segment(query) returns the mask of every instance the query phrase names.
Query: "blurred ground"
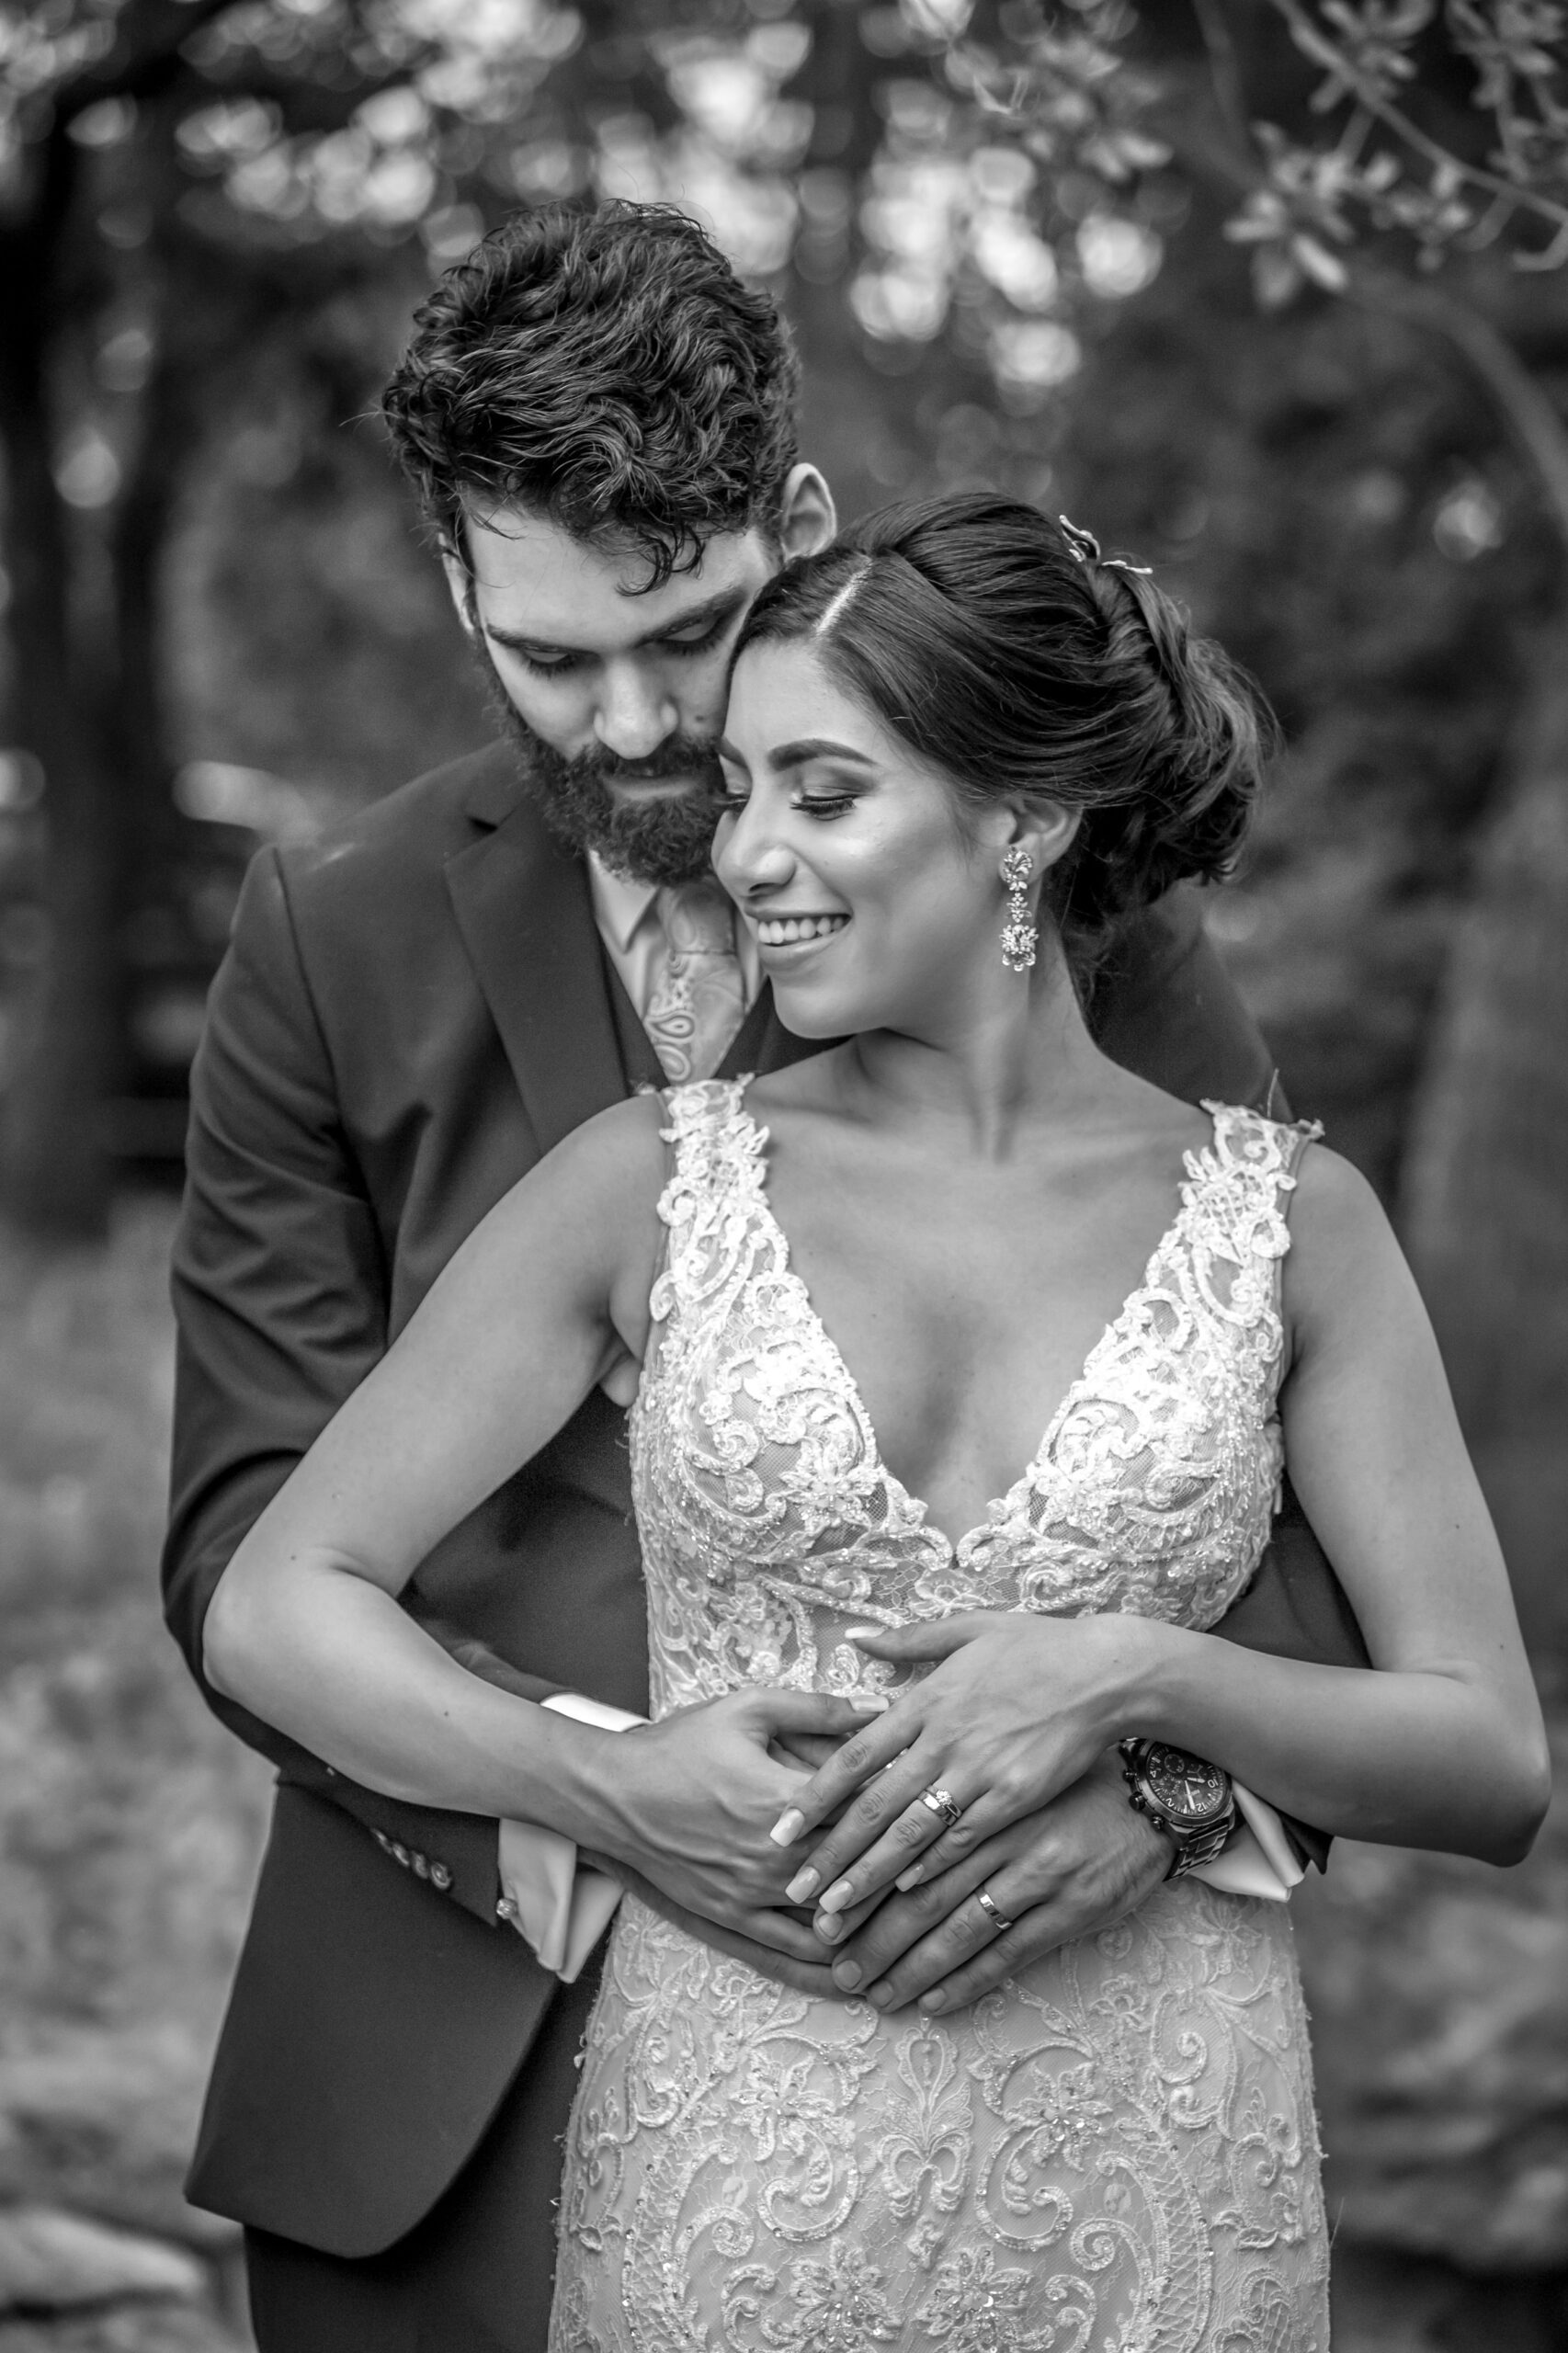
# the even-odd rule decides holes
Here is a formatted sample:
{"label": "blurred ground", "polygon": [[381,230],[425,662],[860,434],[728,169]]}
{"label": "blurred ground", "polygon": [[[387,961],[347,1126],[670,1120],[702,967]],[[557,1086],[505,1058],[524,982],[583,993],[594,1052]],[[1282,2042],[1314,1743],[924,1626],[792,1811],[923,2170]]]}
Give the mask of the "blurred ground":
{"label": "blurred ground", "polygon": [[267,1770],[207,1715],[159,1621],[154,1597],[172,1369],[165,1267],[171,1212],[162,1202],[124,1207],[109,1250],[47,1261],[0,1244],[0,2353],[47,2345],[83,2353],[211,2353],[244,2342],[222,2323],[233,2304],[233,2233],[185,2205],[179,2187],[267,1815]]}
{"label": "blurred ground", "polygon": [[[185,2206],[178,2188],[267,1815],[267,1773],[206,1715],[157,1620],[154,1597],[172,1360],[165,1273],[171,1211],[153,1199],[123,1205],[108,1250],[46,1259],[0,1238],[0,2353],[240,2353],[245,2343],[235,2234]],[[1560,1805],[1531,1863],[1506,1877],[1458,1862],[1341,1847],[1330,1879],[1297,1901],[1317,2036],[1336,2245],[1336,2353],[1554,2353],[1568,2338],[1568,2064],[1562,2021],[1568,1967],[1568,1839]]]}

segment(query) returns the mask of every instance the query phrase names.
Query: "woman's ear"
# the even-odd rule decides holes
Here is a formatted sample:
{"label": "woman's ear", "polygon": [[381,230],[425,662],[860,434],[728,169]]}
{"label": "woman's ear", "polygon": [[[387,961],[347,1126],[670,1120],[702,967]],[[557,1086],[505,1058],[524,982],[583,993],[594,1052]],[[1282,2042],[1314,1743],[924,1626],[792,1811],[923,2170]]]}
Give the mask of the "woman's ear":
{"label": "woman's ear", "polygon": [[798,462],[787,477],[780,511],[779,536],[786,559],[819,552],[832,541],[837,531],[836,508],[826,480],[815,466]]}
{"label": "woman's ear", "polygon": [[1012,824],[1001,847],[1006,849],[1018,844],[1029,853],[1037,872],[1046,872],[1065,856],[1076,837],[1083,817],[1083,809],[1055,801],[1032,801],[1014,810]]}

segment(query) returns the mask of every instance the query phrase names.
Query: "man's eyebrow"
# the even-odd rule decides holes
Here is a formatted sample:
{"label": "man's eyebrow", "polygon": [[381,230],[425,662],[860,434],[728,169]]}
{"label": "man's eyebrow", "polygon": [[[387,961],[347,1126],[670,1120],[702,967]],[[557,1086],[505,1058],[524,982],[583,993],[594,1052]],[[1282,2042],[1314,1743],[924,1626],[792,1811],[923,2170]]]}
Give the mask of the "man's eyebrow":
{"label": "man's eyebrow", "polygon": [[875,767],[870,756],[831,739],[812,738],[794,741],[776,748],[768,755],[770,767],[777,772],[819,758],[829,758],[846,761],[866,767]]}
{"label": "man's eyebrow", "polygon": [[[664,641],[675,633],[727,620],[745,600],[745,590],[737,586],[719,591],[702,602],[664,619],[657,626],[633,641],[633,650]],[[485,624],[485,635],[498,645],[528,654],[551,656],[584,654],[587,650]]]}

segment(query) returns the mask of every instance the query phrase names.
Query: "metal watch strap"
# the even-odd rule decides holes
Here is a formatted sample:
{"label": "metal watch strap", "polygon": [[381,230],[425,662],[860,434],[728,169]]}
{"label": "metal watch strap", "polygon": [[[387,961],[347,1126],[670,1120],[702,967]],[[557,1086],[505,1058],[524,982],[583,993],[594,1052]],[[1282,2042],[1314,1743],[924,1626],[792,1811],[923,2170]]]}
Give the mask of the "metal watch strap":
{"label": "metal watch strap", "polygon": [[1213,1824],[1203,1830],[1178,1838],[1168,1824],[1161,1824],[1172,1837],[1176,1850],[1165,1878],[1167,1882],[1180,1879],[1199,1868],[1215,1860],[1224,1849],[1235,1826],[1237,1815],[1233,1801],[1229,1811]]}
{"label": "metal watch strap", "polygon": [[1131,1804],[1170,1838],[1175,1851],[1165,1879],[1171,1882],[1216,1859],[1227,1845],[1239,1819],[1233,1791],[1223,1812],[1210,1824],[1187,1830],[1173,1823],[1159,1803],[1152,1802],[1140,1785],[1141,1762],[1153,1744],[1133,1736],[1119,1742],[1123,1776],[1129,1790]]}

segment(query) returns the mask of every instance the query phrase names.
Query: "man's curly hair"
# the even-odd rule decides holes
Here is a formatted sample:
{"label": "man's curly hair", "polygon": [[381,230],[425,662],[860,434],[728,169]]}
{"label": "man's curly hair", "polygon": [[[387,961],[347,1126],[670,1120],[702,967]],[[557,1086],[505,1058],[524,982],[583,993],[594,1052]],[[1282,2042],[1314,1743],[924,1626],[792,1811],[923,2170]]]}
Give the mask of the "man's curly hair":
{"label": "man's curly hair", "polygon": [[778,526],[786,478],[795,458],[794,411],[800,368],[787,330],[769,297],[744,285],[695,222],[670,207],[612,201],[555,204],[515,215],[446,274],[415,315],[415,333],[385,392],[382,414],[437,540],[462,557],[464,512],[514,504],[547,516],[578,539],[626,538],[650,561],[650,589],[695,563],[714,533]]}

